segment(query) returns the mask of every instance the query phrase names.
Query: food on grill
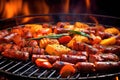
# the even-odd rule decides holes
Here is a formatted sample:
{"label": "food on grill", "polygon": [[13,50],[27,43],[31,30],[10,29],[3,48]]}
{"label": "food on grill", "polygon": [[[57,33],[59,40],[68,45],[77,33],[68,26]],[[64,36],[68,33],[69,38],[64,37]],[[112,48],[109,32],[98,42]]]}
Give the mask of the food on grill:
{"label": "food on grill", "polygon": [[62,61],[57,61],[53,63],[53,68],[60,70],[62,67],[68,64],[74,66],[76,65],[73,64],[68,62]]}
{"label": "food on grill", "polygon": [[21,51],[29,52],[30,55],[35,54],[44,54],[45,51],[43,51],[45,50],[38,47],[23,47],[25,48],[21,48]]}
{"label": "food on grill", "polygon": [[[60,72],[61,75],[68,75],[66,76],[73,74],[77,72],[83,72],[87,73],[96,72],[102,72],[109,71],[109,69],[116,70],[120,70],[120,33],[119,28],[112,27],[108,26],[96,25],[90,25],[86,23],[79,22],[75,22],[74,24],[67,22],[59,22],[55,24],[52,24],[54,25],[48,23],[38,24],[27,24],[16,26],[12,28],[8,29],[4,29],[0,31],[0,49],[1,55],[8,58],[21,60],[25,61],[30,60],[34,64],[39,67],[50,69],[55,69]],[[67,66],[69,69],[69,65],[72,69],[66,70]],[[67,71],[68,73],[65,72]]]}
{"label": "food on grill", "polygon": [[61,56],[62,54],[66,54],[71,50],[69,48],[63,45],[57,44],[48,44],[45,49],[46,52],[50,55],[56,55]]}
{"label": "food on grill", "polygon": [[20,60],[24,60],[25,61],[29,59],[29,53],[27,52],[17,50],[11,49],[7,49],[1,53],[3,56],[10,58],[12,58]]}
{"label": "food on grill", "polygon": [[97,67],[93,64],[95,63],[89,62],[77,62],[79,63],[75,63],[77,64],[75,65],[78,71],[79,72],[83,73],[94,72],[95,71],[95,67]]}
{"label": "food on grill", "polygon": [[104,72],[104,71],[108,72],[118,70],[120,69],[120,65],[119,62],[116,62],[109,61],[105,62],[95,62],[95,70],[98,72]]}
{"label": "food on grill", "polygon": [[46,59],[51,63],[53,63],[58,60],[59,61],[60,60],[60,56],[47,55],[35,54],[33,54],[32,57],[32,62],[36,62],[35,61],[37,58]]}
{"label": "food on grill", "polygon": [[87,57],[85,56],[75,55],[71,55],[63,54],[62,56],[61,54],[61,59],[60,57],[61,61],[69,62],[75,64],[78,62],[86,62],[87,61]]}
{"label": "food on grill", "polygon": [[99,62],[106,61],[115,61],[115,62],[119,61],[119,58],[116,54],[110,53],[105,54],[107,53],[101,53],[99,54],[93,54],[89,55],[89,60],[90,62],[94,62],[99,61]]}
{"label": "food on grill", "polygon": [[46,68],[50,69],[48,68],[52,68],[52,64],[46,59],[43,59],[39,58],[35,60],[35,62],[38,67]]}
{"label": "food on grill", "polygon": [[63,66],[61,70],[60,71],[60,75],[64,78],[68,77],[66,76],[70,76],[73,75],[76,71],[76,70],[72,65],[66,64],[68,65]]}

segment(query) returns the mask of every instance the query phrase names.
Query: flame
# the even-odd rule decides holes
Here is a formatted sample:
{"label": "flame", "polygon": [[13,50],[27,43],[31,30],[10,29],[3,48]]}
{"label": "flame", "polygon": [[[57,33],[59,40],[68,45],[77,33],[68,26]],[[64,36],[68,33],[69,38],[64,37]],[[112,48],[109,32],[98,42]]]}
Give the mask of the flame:
{"label": "flame", "polygon": [[[4,1],[3,0],[1,1],[2,3],[1,3],[2,5],[1,5],[2,9],[1,10],[3,11],[3,15],[2,16],[6,18],[10,18],[18,14],[18,13],[20,13],[20,12],[22,8],[21,7],[22,7],[22,0],[10,0],[10,1],[4,0]],[[3,2],[2,1],[3,1]],[[5,5],[5,6],[4,6]],[[3,10],[2,10],[3,9]]]}
{"label": "flame", "polygon": [[119,80],[119,77],[117,76],[116,75],[115,80]]}
{"label": "flame", "polygon": [[89,14],[90,10],[91,5],[89,4],[91,4],[90,1],[91,0],[86,0],[86,5],[87,11]]}

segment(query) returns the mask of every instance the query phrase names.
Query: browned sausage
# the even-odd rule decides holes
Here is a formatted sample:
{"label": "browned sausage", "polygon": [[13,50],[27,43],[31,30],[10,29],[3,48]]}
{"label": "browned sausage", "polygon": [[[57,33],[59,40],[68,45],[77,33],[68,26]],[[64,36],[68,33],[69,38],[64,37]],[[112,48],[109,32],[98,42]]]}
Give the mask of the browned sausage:
{"label": "browned sausage", "polygon": [[5,51],[3,50],[9,49],[20,50],[20,47],[18,45],[7,43],[9,44],[5,43],[1,43],[3,44],[0,44],[0,52]]}
{"label": "browned sausage", "polygon": [[16,59],[21,60],[25,60],[25,61],[29,59],[29,53],[27,52],[20,51],[12,49],[6,49],[5,51],[1,53],[2,55],[8,58]]}
{"label": "browned sausage", "polygon": [[86,51],[82,51],[70,50],[68,53],[68,55],[73,55],[84,56],[88,57],[88,53]]}
{"label": "browned sausage", "polygon": [[97,72],[106,72],[115,71],[120,69],[120,65],[119,62],[113,62],[107,61],[109,62],[95,62],[95,68]]}
{"label": "browned sausage", "polygon": [[36,62],[34,61],[38,58],[46,59],[51,63],[53,63],[58,60],[59,62],[60,58],[59,56],[47,55],[43,55],[33,54],[32,57],[32,62]]}
{"label": "browned sausage", "polygon": [[78,62],[75,66],[79,72],[84,73],[94,72],[95,71],[95,67],[94,63],[88,62]]}
{"label": "browned sausage", "polygon": [[111,53],[108,53],[104,54],[106,53],[102,53],[100,54],[94,54],[96,55],[93,54],[89,55],[89,60],[90,62],[103,61],[119,61],[119,57],[115,54]]}
{"label": "browned sausage", "polygon": [[32,55],[33,54],[44,54],[44,49],[42,49],[38,47],[25,47],[21,49],[21,51],[28,52]]}
{"label": "browned sausage", "polygon": [[8,42],[12,41],[13,37],[14,37],[18,34],[16,33],[11,33],[7,35],[2,39],[6,42]]}
{"label": "browned sausage", "polygon": [[26,40],[26,45],[24,46],[31,47],[37,47],[38,46],[38,42],[35,40],[28,40],[27,42]]}
{"label": "browned sausage", "polygon": [[73,66],[76,66],[74,64],[67,62],[61,61],[57,61],[53,63],[53,68],[60,70],[63,66],[69,64]]}
{"label": "browned sausage", "polygon": [[72,55],[68,55],[64,54],[61,56],[61,61],[69,62],[75,64],[78,62],[86,62],[87,61],[87,57],[85,56]]}
{"label": "browned sausage", "polygon": [[60,27],[54,29],[54,33],[58,34],[63,33],[65,33],[69,31],[71,29],[65,28],[67,29],[63,28],[58,28]]}
{"label": "browned sausage", "polygon": [[74,50],[78,50],[87,51],[88,54],[95,54],[99,52],[99,50],[98,49],[93,47],[93,46],[86,44],[87,43],[74,42],[73,44],[73,48]]}

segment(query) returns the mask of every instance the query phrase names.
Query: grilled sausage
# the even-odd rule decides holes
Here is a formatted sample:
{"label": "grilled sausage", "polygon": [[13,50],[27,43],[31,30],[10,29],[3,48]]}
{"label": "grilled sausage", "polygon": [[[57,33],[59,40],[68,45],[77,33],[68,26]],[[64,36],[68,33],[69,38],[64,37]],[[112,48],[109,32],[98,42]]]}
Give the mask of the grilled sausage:
{"label": "grilled sausage", "polygon": [[27,52],[32,55],[33,54],[44,54],[44,49],[42,49],[38,47],[25,47],[20,50],[26,52]]}
{"label": "grilled sausage", "polygon": [[33,54],[32,57],[32,62],[36,62],[35,61],[37,58],[46,59],[51,63],[53,63],[58,60],[59,62],[60,58],[59,56],[47,55],[43,55]]}
{"label": "grilled sausage", "polygon": [[61,61],[69,62],[75,64],[78,62],[86,62],[87,61],[87,57],[85,56],[72,55],[68,55],[64,54],[61,56]]}
{"label": "grilled sausage", "polygon": [[38,46],[38,42],[35,40],[28,40],[27,42],[26,40],[26,45],[24,46],[31,47],[37,47]]}
{"label": "grilled sausage", "polygon": [[1,43],[3,44],[0,44],[0,52],[5,51],[3,50],[9,49],[20,50],[20,47],[18,45],[12,44],[8,43],[10,44],[5,43]]}
{"label": "grilled sausage", "polygon": [[11,49],[6,49],[5,51],[1,53],[2,55],[8,58],[16,59],[20,60],[24,60],[25,61],[29,59],[29,53],[27,52],[17,50]]}
{"label": "grilled sausage", "polygon": [[74,64],[67,62],[61,61],[57,61],[53,63],[53,68],[60,70],[63,66],[68,64],[74,66],[76,66]]}
{"label": "grilled sausage", "polygon": [[6,42],[8,42],[12,41],[13,37],[14,37],[18,34],[16,33],[11,33],[7,35],[2,39]]}
{"label": "grilled sausage", "polygon": [[73,55],[84,56],[88,57],[88,53],[86,51],[82,51],[70,50],[68,53],[68,55]]}
{"label": "grilled sausage", "polygon": [[107,62],[95,62],[95,68],[97,72],[109,72],[113,71],[120,70],[120,62],[113,62],[109,61]]}
{"label": "grilled sausage", "polygon": [[100,51],[96,48],[92,47],[92,46],[85,43],[75,42],[73,44],[73,48],[74,50],[78,50],[87,51],[88,54],[95,54],[99,52]]}
{"label": "grilled sausage", "polygon": [[60,27],[54,29],[54,33],[58,34],[62,33],[66,33],[71,29],[65,28],[58,28]]}
{"label": "grilled sausage", "polygon": [[92,55],[94,54],[89,55],[89,61],[92,62],[101,61],[99,62],[104,61],[119,61],[119,57],[115,54],[111,53],[105,53],[107,54],[103,53],[100,53],[102,54],[98,54]]}
{"label": "grilled sausage", "polygon": [[78,64],[77,62],[75,66],[79,72],[84,73],[94,72],[95,71],[95,67],[94,63],[88,62],[78,62]]}

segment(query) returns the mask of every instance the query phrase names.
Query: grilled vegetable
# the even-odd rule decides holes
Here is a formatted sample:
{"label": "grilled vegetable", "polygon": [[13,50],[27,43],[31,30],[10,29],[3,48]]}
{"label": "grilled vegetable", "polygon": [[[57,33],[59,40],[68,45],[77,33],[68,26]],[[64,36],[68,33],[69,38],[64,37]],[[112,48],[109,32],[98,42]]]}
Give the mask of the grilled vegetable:
{"label": "grilled vegetable", "polygon": [[119,32],[119,30],[117,28],[113,27],[105,29],[105,31],[104,32],[112,34],[118,34]]}
{"label": "grilled vegetable", "polygon": [[40,40],[39,43],[40,48],[44,48],[49,44],[59,44],[59,41],[56,39],[44,38]]}
{"label": "grilled vegetable", "polygon": [[47,68],[49,69],[53,67],[52,66],[50,62],[46,59],[43,59],[39,58],[35,60],[35,62],[38,67]]}
{"label": "grilled vegetable", "polygon": [[73,75],[76,71],[76,70],[72,65],[66,64],[68,65],[63,66],[61,70],[60,71],[60,75],[64,78],[68,77],[66,76],[70,76]]}
{"label": "grilled vegetable", "polygon": [[71,36],[63,36],[59,38],[59,42],[62,44],[66,44],[67,43],[72,39]]}
{"label": "grilled vegetable", "polygon": [[116,38],[115,37],[112,37],[105,39],[100,42],[101,45],[106,45],[106,46],[115,44],[116,42]]}
{"label": "grilled vegetable", "polygon": [[48,44],[45,49],[46,52],[51,55],[56,55],[61,56],[62,54],[66,54],[71,50],[65,46],[57,44]]}
{"label": "grilled vegetable", "polygon": [[63,36],[70,35],[68,33],[64,33],[62,34],[54,34],[43,36],[37,37],[39,38],[29,38],[29,40],[38,40],[44,38],[58,38]]}

